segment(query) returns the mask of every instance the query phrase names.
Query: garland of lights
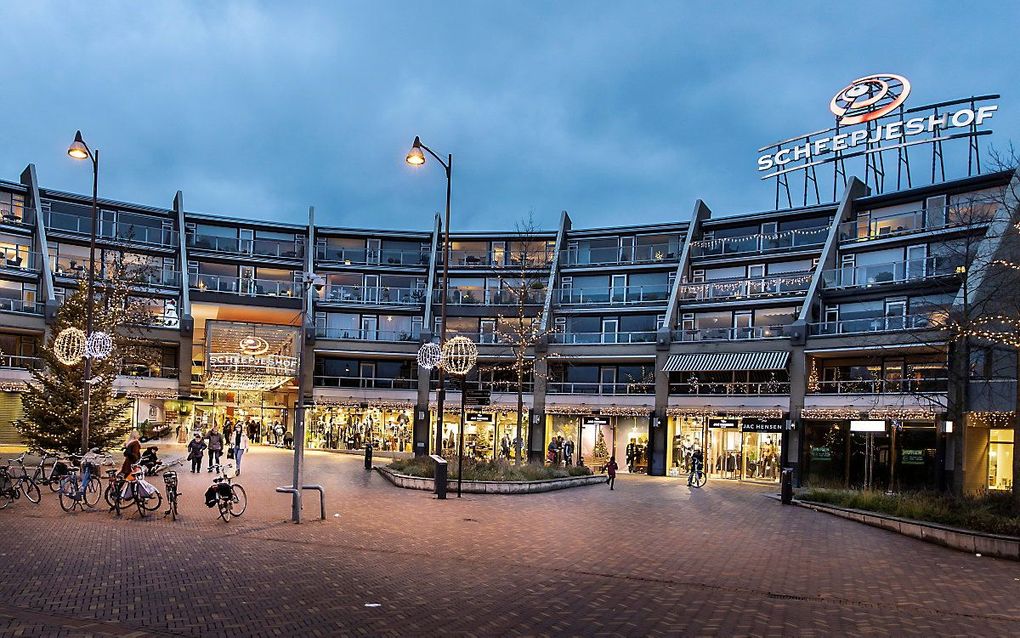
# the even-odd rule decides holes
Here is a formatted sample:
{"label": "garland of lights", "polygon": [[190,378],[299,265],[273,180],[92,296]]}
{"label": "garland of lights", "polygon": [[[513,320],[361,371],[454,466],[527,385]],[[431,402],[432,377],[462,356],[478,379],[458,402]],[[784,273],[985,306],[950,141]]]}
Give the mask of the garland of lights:
{"label": "garland of lights", "polygon": [[87,339],[85,334],[81,329],[70,327],[61,331],[54,340],[53,345],[53,350],[55,355],[61,363],[68,366],[78,364],[86,355]]}
{"label": "garland of lights", "polygon": [[810,371],[807,382],[807,387],[808,391],[813,393],[816,392],[820,389],[820,383],[817,363],[817,359],[812,358]]}
{"label": "garland of lights", "polygon": [[86,342],[85,355],[87,357],[99,360],[105,359],[112,352],[113,346],[113,340],[110,334],[102,331],[97,331],[88,335]]}
{"label": "garland of lights", "polygon": [[691,246],[704,247],[720,247],[729,242],[734,243],[760,238],[768,240],[777,240],[783,237],[805,234],[817,234],[821,231],[825,231],[827,227],[819,227],[810,229],[795,229],[783,231],[772,234],[764,234],[760,233],[737,237],[732,237],[713,239],[704,239],[691,242]]}
{"label": "garland of lights", "polygon": [[976,411],[968,413],[971,418],[989,427],[1002,427],[1011,425],[1016,417],[1015,411]]}
{"label": "garland of lights", "polygon": [[694,284],[687,284],[680,287],[681,295],[693,294],[697,295],[709,289],[716,293],[721,293],[731,295],[747,294],[748,296],[783,295],[798,291],[745,290],[752,285],[760,285],[785,284],[798,285],[809,283],[813,277],[813,273],[794,277],[769,277],[732,281],[706,282]]}
{"label": "garland of lights", "polygon": [[419,368],[429,370],[438,367],[442,364],[442,350],[437,343],[429,342],[422,345],[417,354],[417,363]]}
{"label": "garland of lights", "polygon": [[687,418],[700,417],[718,417],[741,418],[748,417],[771,418],[782,418],[785,412],[780,408],[716,408],[708,407],[704,408],[679,406],[667,407],[667,416]]}

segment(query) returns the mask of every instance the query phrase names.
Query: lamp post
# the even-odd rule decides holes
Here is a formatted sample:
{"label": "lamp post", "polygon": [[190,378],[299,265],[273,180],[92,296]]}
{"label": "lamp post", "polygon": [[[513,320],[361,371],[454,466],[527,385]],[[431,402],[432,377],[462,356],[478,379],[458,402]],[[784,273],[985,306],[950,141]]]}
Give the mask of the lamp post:
{"label": "lamp post", "polygon": [[[90,149],[84,141],[80,130],[78,130],[72,143],[66,151],[71,158],[79,160],[91,159],[93,168],[93,182],[88,280],[87,286],[86,335],[91,335],[93,331],[94,314],[95,256],[97,224],[99,149]],[[89,448],[90,400],[90,384],[92,365],[92,357],[86,354],[83,377],[83,406],[82,419],[81,450],[84,454]]]}
{"label": "lamp post", "polygon": [[[443,230],[443,265],[440,331],[440,346],[444,346],[446,339],[448,284],[449,282],[449,253],[450,239],[449,235],[451,212],[452,162],[452,154],[448,154],[446,162],[438,155],[420,141],[420,137],[416,136],[411,148],[406,157],[406,162],[412,166],[421,166],[425,164],[426,158],[422,151],[426,151],[442,165],[445,171],[447,181],[445,219]],[[437,455],[442,455],[442,435],[445,395],[445,376],[444,367],[440,366],[438,371],[437,412],[435,447]]]}
{"label": "lamp post", "polygon": [[303,479],[303,462],[305,439],[305,394],[306,390],[305,371],[305,334],[309,303],[309,290],[314,286],[317,291],[321,290],[325,284],[325,279],[312,273],[305,273],[301,280],[302,288],[301,293],[302,297],[301,330],[299,337],[298,380],[298,399],[295,412],[294,447],[292,494],[292,522],[301,523]]}

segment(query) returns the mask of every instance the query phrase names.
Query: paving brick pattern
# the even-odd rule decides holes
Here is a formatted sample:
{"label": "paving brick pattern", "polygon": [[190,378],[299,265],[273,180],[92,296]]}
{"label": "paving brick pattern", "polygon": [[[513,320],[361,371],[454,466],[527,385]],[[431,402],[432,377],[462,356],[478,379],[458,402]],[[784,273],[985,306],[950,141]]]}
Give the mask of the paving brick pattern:
{"label": "paving brick pattern", "polygon": [[360,458],[309,452],[307,480],[327,487],[327,521],[317,521],[317,501],[306,499],[304,526],[288,524],[289,498],[272,490],[290,482],[289,456],[281,450],[257,449],[248,453],[240,481],[250,494],[247,514],[224,525],[200,500],[210,476],[181,472],[182,516],[175,523],[156,514],[142,521],[133,512],[118,520],[106,512],[64,514],[51,493],[36,507],[22,500],[0,514],[0,635],[57,636],[604,635],[1020,635],[1020,564],[957,552],[816,512],[782,506],[764,496],[769,488],[713,482],[701,490],[690,490],[677,480],[622,476],[613,492],[602,485],[528,496],[469,496],[438,503],[429,493],[393,488],[378,474],[364,471]]}

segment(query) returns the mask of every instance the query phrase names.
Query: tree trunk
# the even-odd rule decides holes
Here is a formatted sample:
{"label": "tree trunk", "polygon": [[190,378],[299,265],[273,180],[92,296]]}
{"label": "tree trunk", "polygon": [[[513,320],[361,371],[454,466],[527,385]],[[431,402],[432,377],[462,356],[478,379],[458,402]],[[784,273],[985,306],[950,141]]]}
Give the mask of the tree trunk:
{"label": "tree trunk", "polygon": [[523,412],[523,368],[518,365],[517,392],[517,425],[515,445],[515,465],[521,465],[522,459],[522,434]]}

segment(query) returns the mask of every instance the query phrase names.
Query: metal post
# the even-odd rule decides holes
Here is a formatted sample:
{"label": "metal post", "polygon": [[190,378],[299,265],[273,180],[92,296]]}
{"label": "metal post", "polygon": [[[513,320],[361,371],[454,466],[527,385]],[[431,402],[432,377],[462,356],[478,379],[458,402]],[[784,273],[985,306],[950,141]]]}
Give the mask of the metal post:
{"label": "metal post", "polygon": [[[90,241],[90,253],[87,292],[86,338],[92,334],[94,319],[94,305],[95,255],[98,211],[98,178],[99,152],[97,148],[92,151],[93,171],[93,190]],[[89,449],[90,399],[91,386],[89,382],[92,371],[92,360],[86,351],[83,376],[83,399],[81,451],[84,455]]]}
{"label": "metal post", "polygon": [[292,510],[292,521],[299,524],[301,520],[303,479],[303,458],[305,435],[305,425],[304,421],[305,411],[304,405],[305,399],[305,342],[306,319],[308,303],[308,292],[311,281],[304,281],[302,291],[301,331],[299,337],[298,391],[299,395],[295,413],[293,477]]}
{"label": "metal post", "polygon": [[464,437],[465,406],[466,388],[466,372],[462,379],[461,388],[460,423],[459,424],[458,447],[459,451],[458,458],[458,499],[462,494],[462,473],[464,445],[463,441]]}
{"label": "metal post", "polygon": [[[440,347],[445,343],[446,339],[448,286],[449,282],[451,201],[452,185],[452,154],[448,154],[448,162],[444,166],[446,172],[447,182],[445,220],[443,231],[443,266],[440,333]],[[442,433],[444,421],[445,385],[445,375],[444,368],[440,366],[438,372],[437,408],[436,445],[436,454],[442,456]],[[436,155],[429,149],[425,147],[431,154]]]}

